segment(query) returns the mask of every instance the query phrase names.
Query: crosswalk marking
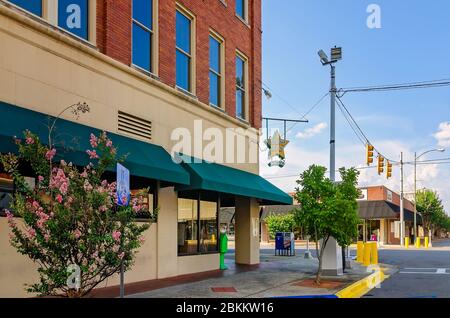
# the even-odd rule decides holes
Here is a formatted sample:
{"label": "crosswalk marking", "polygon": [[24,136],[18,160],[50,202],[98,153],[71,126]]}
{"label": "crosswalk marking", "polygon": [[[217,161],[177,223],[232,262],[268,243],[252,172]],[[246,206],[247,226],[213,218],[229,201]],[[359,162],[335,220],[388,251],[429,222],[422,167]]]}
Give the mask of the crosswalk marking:
{"label": "crosswalk marking", "polygon": [[[442,268],[405,268],[402,270],[406,270],[407,271],[402,271],[398,272],[401,274],[418,274],[437,275],[450,275],[450,269]],[[449,272],[446,271],[449,270]]]}

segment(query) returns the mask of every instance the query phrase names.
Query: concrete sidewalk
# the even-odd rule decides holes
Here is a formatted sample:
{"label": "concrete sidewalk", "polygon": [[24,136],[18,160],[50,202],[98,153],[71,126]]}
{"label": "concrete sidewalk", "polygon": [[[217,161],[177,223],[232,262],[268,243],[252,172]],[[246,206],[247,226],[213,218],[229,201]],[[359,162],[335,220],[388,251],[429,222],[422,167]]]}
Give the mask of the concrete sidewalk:
{"label": "concrete sidewalk", "polygon": [[200,281],[182,284],[127,296],[133,298],[251,298],[292,297],[319,295],[334,295],[339,291],[371,274],[366,268],[354,263],[353,268],[348,270],[343,276],[335,277],[323,277],[323,285],[318,288],[312,283],[318,264],[317,259],[304,259],[303,254],[290,257],[283,257],[265,254],[261,254],[261,264],[253,269],[245,271],[238,271],[234,262],[234,255],[230,254],[226,256],[229,268],[222,277],[211,278]]}

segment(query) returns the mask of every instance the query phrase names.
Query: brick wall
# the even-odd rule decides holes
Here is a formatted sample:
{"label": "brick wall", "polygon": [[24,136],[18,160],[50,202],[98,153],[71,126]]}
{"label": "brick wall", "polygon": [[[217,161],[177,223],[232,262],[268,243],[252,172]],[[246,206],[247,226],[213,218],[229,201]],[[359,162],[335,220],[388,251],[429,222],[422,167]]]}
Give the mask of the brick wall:
{"label": "brick wall", "polygon": [[[386,200],[387,202],[387,191],[391,191],[392,193],[392,203],[399,206],[400,204],[400,195],[394,191],[390,190],[383,186],[377,186],[375,187],[369,187],[368,190],[368,200],[371,201]],[[410,210],[410,211],[414,211],[414,204],[410,201],[405,199],[404,202],[404,208]]]}
{"label": "brick wall", "polygon": [[[196,75],[196,95],[201,102],[209,105],[209,29],[212,29],[225,39],[225,110],[230,116],[235,117],[235,58],[237,49],[246,55],[249,60],[249,121],[254,128],[261,128],[261,78],[262,74],[261,65],[261,0],[249,0],[249,26],[235,16],[235,0],[179,0],[178,2],[196,16],[196,63],[195,67]],[[98,46],[101,52],[127,65],[131,64],[131,0],[98,0],[97,11],[97,38]],[[161,81],[171,87],[175,87],[175,22],[176,0],[159,0],[159,76]]]}

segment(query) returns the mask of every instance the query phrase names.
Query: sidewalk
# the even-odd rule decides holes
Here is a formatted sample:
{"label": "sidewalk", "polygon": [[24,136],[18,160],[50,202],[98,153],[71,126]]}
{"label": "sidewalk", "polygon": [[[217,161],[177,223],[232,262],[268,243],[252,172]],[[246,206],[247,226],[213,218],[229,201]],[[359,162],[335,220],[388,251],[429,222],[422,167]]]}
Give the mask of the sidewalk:
{"label": "sidewalk", "polygon": [[230,254],[227,258],[229,268],[222,277],[215,277],[199,281],[181,284],[127,296],[133,298],[233,298],[256,298],[312,296],[321,295],[334,295],[339,291],[371,274],[366,268],[353,262],[353,269],[348,270],[343,276],[335,277],[323,277],[323,284],[318,288],[313,282],[318,263],[317,259],[306,259],[301,255],[290,257],[282,257],[265,254],[261,254],[261,264],[246,271],[242,271],[233,263],[234,255]]}

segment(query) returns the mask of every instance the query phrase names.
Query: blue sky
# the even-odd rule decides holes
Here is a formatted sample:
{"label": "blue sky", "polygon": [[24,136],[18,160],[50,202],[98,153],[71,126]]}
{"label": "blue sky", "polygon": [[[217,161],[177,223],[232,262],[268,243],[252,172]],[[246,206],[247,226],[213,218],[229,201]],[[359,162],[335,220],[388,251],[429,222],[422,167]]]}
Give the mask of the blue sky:
{"label": "blue sky", "polygon": [[[328,53],[331,46],[343,46],[343,60],[337,64],[337,88],[445,79],[450,79],[450,1],[444,0],[285,0],[281,1],[263,0],[263,82],[272,89],[273,99],[263,101],[263,115],[268,116],[295,118],[307,111],[329,88],[329,68],[321,65],[316,52],[322,48]],[[450,144],[450,128],[445,127],[436,138],[440,124],[450,121],[450,87],[378,93],[347,94],[342,99],[372,143],[389,158],[398,159],[401,151],[405,151],[405,161],[412,161],[414,153]],[[292,191],[295,186],[295,177],[279,178],[281,176],[297,174],[313,163],[328,165],[329,119],[329,100],[325,99],[308,117],[311,123],[298,125],[289,133],[288,138],[291,142],[287,149],[287,165],[282,169],[266,167],[265,161],[267,154],[262,152],[261,173],[286,191]],[[337,166],[363,166],[365,158],[364,148],[337,109]],[[450,165],[424,166],[419,169],[419,188],[428,187],[439,191],[448,211],[450,209],[450,189],[447,185],[450,177]],[[361,185],[376,185],[385,184],[394,190],[399,191],[399,169],[394,168],[394,178],[388,181],[376,175],[376,170],[364,171],[361,176]],[[368,15],[366,8],[373,3],[381,7],[381,29],[368,29],[366,22]],[[405,191],[412,192],[412,169],[406,166],[405,173],[406,180]],[[450,146],[447,154],[430,154],[427,159],[450,157]],[[296,110],[292,109],[281,100],[287,100]],[[303,138],[298,138],[297,133],[303,133]]]}

